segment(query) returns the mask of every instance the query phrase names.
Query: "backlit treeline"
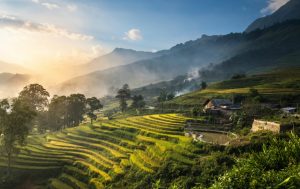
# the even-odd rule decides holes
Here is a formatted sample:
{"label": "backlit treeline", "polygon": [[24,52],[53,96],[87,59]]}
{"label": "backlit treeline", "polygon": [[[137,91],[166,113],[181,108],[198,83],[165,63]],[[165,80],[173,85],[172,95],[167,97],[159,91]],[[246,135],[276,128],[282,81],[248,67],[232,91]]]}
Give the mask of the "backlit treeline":
{"label": "backlit treeline", "polygon": [[96,97],[87,98],[82,94],[72,94],[68,96],[61,96],[55,95],[49,100],[50,95],[41,85],[37,84],[32,84],[25,87],[20,93],[19,98],[24,99],[35,110],[37,115],[33,125],[38,131],[42,133],[48,130],[52,131],[56,131],[64,128],[78,126],[84,119],[84,115],[87,115],[91,120],[91,122],[97,118],[93,111],[103,108],[100,102]]}

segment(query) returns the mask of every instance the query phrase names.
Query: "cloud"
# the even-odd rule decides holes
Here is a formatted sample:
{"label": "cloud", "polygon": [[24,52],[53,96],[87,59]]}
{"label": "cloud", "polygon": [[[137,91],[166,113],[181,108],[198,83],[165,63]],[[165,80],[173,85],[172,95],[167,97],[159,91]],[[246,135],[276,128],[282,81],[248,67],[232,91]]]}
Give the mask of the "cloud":
{"label": "cloud", "polygon": [[65,37],[72,40],[91,40],[95,37],[87,35],[78,33],[71,32],[63,28],[60,28],[54,25],[46,23],[36,23],[19,19],[13,16],[7,15],[0,15],[0,28],[15,29],[28,31],[33,32],[45,33]]}
{"label": "cloud", "polygon": [[264,15],[270,14],[275,12],[276,11],[281,7],[286,4],[286,3],[290,1],[291,0],[268,0],[268,6],[262,9],[261,12]]}
{"label": "cloud", "polygon": [[37,4],[39,4],[45,7],[50,10],[61,8],[60,7],[58,4],[46,2],[42,2],[41,0],[33,0],[31,1]]}
{"label": "cloud", "polygon": [[78,7],[77,6],[73,4],[70,4],[66,6],[66,7],[69,12],[73,12],[77,11]]}
{"label": "cloud", "polygon": [[102,45],[96,44],[98,45],[93,45],[91,48],[93,57],[96,57],[102,55],[105,51],[104,47]]}
{"label": "cloud", "polygon": [[125,40],[130,40],[135,41],[142,40],[143,38],[143,37],[140,30],[138,29],[133,29],[135,28],[131,29],[127,32],[125,32],[125,36],[122,38]]}

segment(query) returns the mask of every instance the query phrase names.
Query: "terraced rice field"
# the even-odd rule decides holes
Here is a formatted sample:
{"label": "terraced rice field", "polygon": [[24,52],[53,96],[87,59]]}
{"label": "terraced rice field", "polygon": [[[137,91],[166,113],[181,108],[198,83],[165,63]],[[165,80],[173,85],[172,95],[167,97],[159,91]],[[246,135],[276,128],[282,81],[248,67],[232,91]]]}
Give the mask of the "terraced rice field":
{"label": "terraced rice field", "polygon": [[[33,136],[29,137],[27,146],[22,148],[20,153],[13,163],[12,167],[16,169],[29,170],[60,170],[61,174],[56,177],[49,180],[49,188],[54,189],[80,189],[95,188],[99,189],[104,188],[107,184],[120,175],[125,174],[128,169],[135,169],[149,173],[153,173],[161,164],[165,158],[171,158],[185,164],[193,164],[192,159],[197,156],[193,152],[192,139],[184,136],[183,129],[187,118],[181,115],[173,114],[162,114],[158,115],[151,115],[99,122],[95,122],[93,126],[87,125],[83,125],[45,136]],[[0,166],[5,167],[5,157],[0,159]]]}

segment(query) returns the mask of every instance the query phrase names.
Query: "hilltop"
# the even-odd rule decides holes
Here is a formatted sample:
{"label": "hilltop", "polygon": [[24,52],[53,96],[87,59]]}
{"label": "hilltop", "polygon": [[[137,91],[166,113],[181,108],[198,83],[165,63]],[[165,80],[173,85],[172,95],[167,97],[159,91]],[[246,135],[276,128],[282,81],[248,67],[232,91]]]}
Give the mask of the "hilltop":
{"label": "hilltop", "polygon": [[258,19],[253,22],[253,23],[249,25],[245,31],[246,32],[248,33],[259,29],[264,29],[279,23],[284,22],[289,20],[300,19],[300,10],[299,12],[300,6],[300,1],[296,0],[291,0],[288,2],[274,13]]}
{"label": "hilltop", "polygon": [[235,95],[247,95],[250,88],[254,88],[258,90],[261,94],[270,96],[276,99],[284,96],[293,95],[300,95],[300,87],[299,83],[300,79],[300,67],[292,67],[290,68],[281,69],[277,69],[265,73],[250,75],[242,78],[225,80],[225,81],[213,83],[209,84],[208,88],[204,90],[200,90],[189,93],[178,97],[171,101],[170,104],[174,103],[180,105],[188,105],[192,106],[198,104],[203,104],[206,99],[214,97],[226,97],[231,98]]}

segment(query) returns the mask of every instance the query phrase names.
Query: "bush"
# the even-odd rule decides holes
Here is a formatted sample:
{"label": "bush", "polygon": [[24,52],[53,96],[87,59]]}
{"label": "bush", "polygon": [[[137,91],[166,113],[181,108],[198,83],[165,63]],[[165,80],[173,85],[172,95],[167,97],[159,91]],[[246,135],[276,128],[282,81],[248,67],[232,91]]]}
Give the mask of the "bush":
{"label": "bush", "polygon": [[[239,160],[237,165],[231,170],[219,178],[217,182],[213,184],[211,188],[225,189],[234,188],[299,188],[300,179],[299,177],[300,165],[299,167],[300,157],[300,138],[292,134],[289,138],[289,140],[277,139],[272,140],[270,146],[263,145],[262,153],[255,153],[251,154],[249,158]],[[287,186],[289,187],[282,187]]]}

